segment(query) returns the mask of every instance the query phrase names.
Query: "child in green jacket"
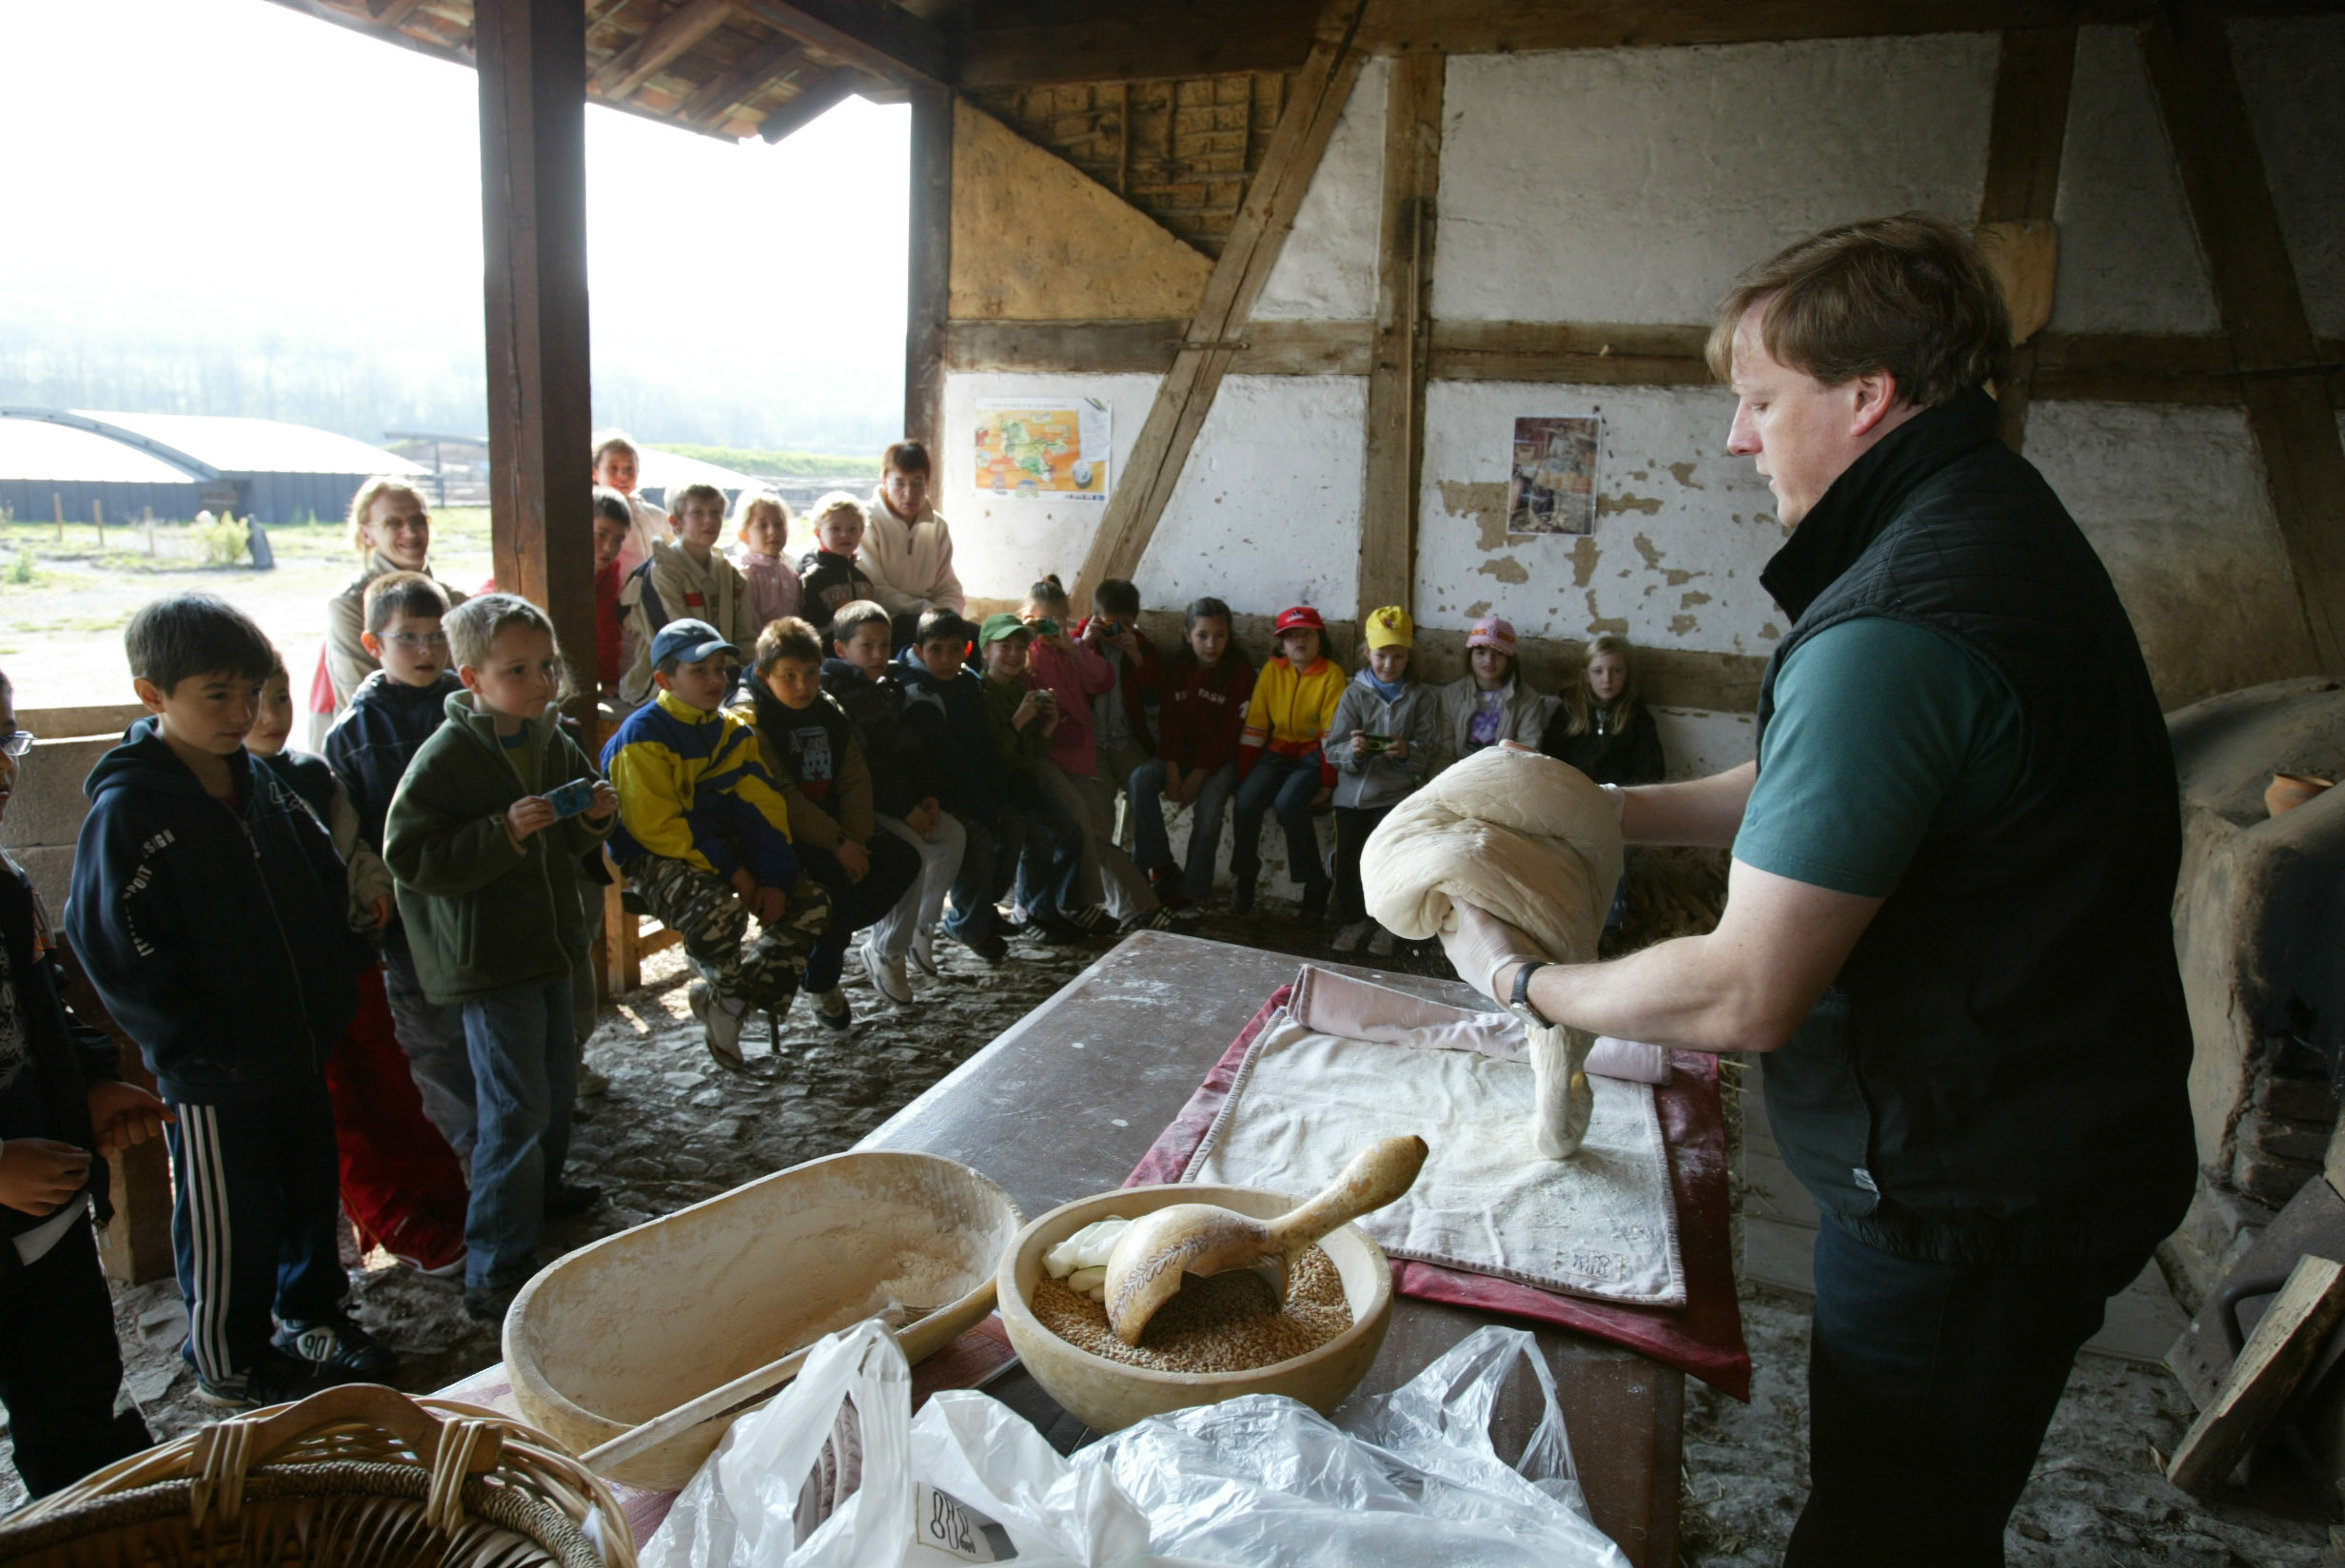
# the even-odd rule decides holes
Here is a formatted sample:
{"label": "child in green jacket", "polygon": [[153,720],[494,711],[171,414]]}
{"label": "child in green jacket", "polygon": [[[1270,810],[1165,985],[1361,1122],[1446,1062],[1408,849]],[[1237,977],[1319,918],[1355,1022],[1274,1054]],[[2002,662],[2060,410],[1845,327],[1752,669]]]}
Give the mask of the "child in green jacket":
{"label": "child in green jacket", "polygon": [[571,1017],[572,971],[585,961],[587,912],[575,863],[610,834],[619,804],[616,793],[561,729],[553,707],[562,670],[551,623],[538,608],[512,595],[492,593],[465,601],[443,622],[464,691],[447,697],[447,719],[416,753],[392,798],[384,843],[421,981],[430,1001],[463,1007],[470,1084],[440,1086],[475,1103],[477,1120],[466,1230],[465,1307],[475,1318],[499,1322],[517,1288],[536,1270],[535,1254],[547,1212],[575,1212],[596,1194],[562,1186],[579,1059]]}

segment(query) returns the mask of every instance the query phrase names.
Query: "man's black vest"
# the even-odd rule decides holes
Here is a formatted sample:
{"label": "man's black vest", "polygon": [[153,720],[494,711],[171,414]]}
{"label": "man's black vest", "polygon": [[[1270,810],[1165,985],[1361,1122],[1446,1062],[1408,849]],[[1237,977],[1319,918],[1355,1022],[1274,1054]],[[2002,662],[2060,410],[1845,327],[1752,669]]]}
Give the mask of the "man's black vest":
{"label": "man's black vest", "polygon": [[2011,792],[1974,826],[1927,837],[1813,1014],[1764,1068],[1768,1113],[1788,1164],[1832,1217],[1855,1237],[1902,1256],[1972,1261],[2068,1258],[2142,1252],[2178,1224],[2194,1185],[2195,1156],[2186,1087],[2192,1046],[2169,915],[2180,857],[2178,784],[2166,732],[2137,638],[2100,560],[2035,467],[1996,441],[1997,408],[1982,391],[1913,417],[1841,475],[1761,578],[1794,623],[1765,670],[1757,719],[1764,736],[1783,662],[1810,637],[1852,617],[1885,617],[1941,632],[1980,657],[2008,686],[2020,713],[2021,762]]}

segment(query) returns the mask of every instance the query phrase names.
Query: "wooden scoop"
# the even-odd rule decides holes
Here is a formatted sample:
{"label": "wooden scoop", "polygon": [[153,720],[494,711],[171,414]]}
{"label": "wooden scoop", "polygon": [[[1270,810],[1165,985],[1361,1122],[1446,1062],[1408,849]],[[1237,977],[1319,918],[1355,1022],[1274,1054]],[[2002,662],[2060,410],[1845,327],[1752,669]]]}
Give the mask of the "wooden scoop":
{"label": "wooden scoop", "polygon": [[1412,1186],[1428,1155],[1428,1146],[1421,1137],[1407,1135],[1382,1140],[1354,1158],[1323,1193],[1279,1218],[1266,1222],[1212,1205],[1183,1204],[1157,1210],[1134,1221],[1116,1242],[1106,1265],[1106,1308],[1111,1326],[1126,1344],[1136,1345],[1153,1315],[1180,1289],[1185,1274],[1211,1276],[1235,1269],[1267,1266],[1279,1302],[1284,1304],[1287,1259],[1351,1220],[1394,1202]]}

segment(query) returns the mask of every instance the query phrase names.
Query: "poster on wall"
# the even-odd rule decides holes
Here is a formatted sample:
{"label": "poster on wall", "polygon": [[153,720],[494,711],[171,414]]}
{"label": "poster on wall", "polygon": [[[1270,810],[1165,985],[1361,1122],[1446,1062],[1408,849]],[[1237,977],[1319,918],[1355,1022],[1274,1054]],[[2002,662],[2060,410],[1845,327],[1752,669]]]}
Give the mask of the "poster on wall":
{"label": "poster on wall", "polygon": [[1111,485],[1112,412],[1101,399],[1072,397],[1062,400],[1034,399],[977,402],[974,480],[977,490],[1003,497],[1098,501],[1107,500]]}
{"label": "poster on wall", "polygon": [[1518,417],[1514,423],[1507,529],[1508,534],[1591,535],[1596,502],[1596,473],[1601,419],[1587,416]]}

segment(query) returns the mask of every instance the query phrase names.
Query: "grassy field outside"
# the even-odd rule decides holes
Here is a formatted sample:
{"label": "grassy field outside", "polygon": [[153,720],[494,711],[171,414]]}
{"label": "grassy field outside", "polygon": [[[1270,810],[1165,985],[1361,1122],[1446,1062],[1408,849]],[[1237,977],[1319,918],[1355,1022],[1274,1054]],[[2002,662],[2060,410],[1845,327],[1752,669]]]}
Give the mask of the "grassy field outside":
{"label": "grassy field outside", "polygon": [[[187,524],[138,525],[108,526],[102,547],[94,524],[68,522],[60,533],[51,520],[0,523],[0,666],[12,681],[18,710],[104,705],[133,700],[120,632],[139,606],[164,594],[192,590],[216,594],[250,614],[284,652],[299,695],[305,692],[322,649],[326,601],[356,575],[358,564],[340,521],[266,530],[277,564],[272,571],[255,570],[248,558],[232,566],[210,565]],[[449,585],[470,592],[492,575],[487,510],[453,507],[434,514],[434,569]]]}
{"label": "grassy field outside", "polygon": [[860,456],[663,442],[645,442],[659,450],[673,453],[755,476],[828,478],[877,480],[880,470],[877,455]]}

